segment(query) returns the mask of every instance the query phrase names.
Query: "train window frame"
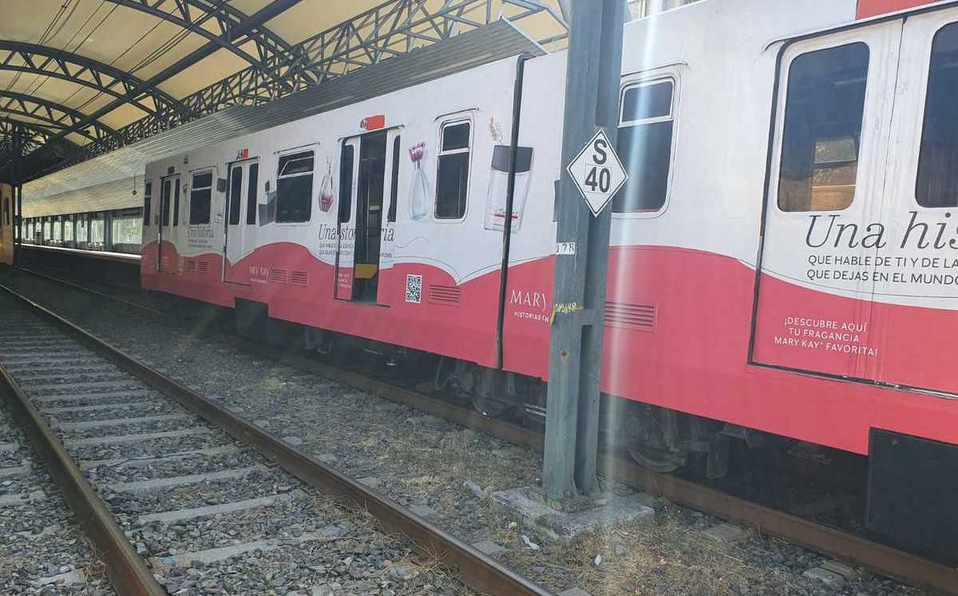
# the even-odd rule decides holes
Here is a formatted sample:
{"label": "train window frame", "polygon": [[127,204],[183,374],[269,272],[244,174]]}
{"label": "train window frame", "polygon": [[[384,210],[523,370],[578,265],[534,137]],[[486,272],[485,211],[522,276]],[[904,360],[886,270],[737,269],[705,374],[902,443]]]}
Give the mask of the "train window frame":
{"label": "train window frame", "polygon": [[143,209],[142,213],[143,217],[143,227],[148,227],[151,225],[152,203],[152,196],[153,180],[149,179],[144,181],[144,194]]}
{"label": "train window frame", "polygon": [[[921,122],[920,133],[917,140],[915,169],[914,203],[921,209],[936,212],[942,209],[953,209],[958,208],[958,178],[955,182],[956,192],[954,199],[954,204],[945,204],[939,205],[922,203],[923,165],[927,165],[926,147],[927,135],[933,130],[938,131],[948,127],[931,126],[929,104],[933,90],[934,63],[937,45],[941,35],[947,31],[955,36],[954,43],[958,43],[958,21],[949,21],[936,29],[928,49],[928,58],[924,94],[921,100]],[[958,165],[958,137],[954,145],[956,150],[955,159],[951,164],[954,170]]]}
{"label": "train window frame", "polygon": [[257,216],[258,202],[259,168],[259,161],[253,161],[246,168],[247,173],[246,212],[246,216],[245,220],[247,225],[255,225]]}
{"label": "train window frame", "polygon": [[[475,123],[471,114],[452,114],[440,120],[437,133],[434,194],[433,199],[432,220],[437,223],[448,224],[456,224],[464,222],[469,214],[470,197],[472,178],[474,171],[472,163],[475,151]],[[458,217],[442,217],[438,216],[439,198],[439,179],[442,157],[467,153],[466,172],[465,197],[462,215]],[[469,127],[468,145],[464,148],[446,150],[443,149],[443,139],[444,133],[447,128],[468,123]]]}
{"label": "train window frame", "polygon": [[178,175],[174,180],[174,187],[172,201],[173,208],[172,223],[172,227],[178,227],[180,216],[180,211],[181,195],[186,194],[181,182],[181,179]]}
{"label": "train window frame", "polygon": [[[865,120],[869,107],[868,91],[872,74],[872,48],[867,41],[859,39],[848,39],[837,43],[809,48],[790,57],[786,68],[777,76],[782,89],[779,98],[782,107],[780,116],[775,123],[775,141],[776,153],[774,178],[771,184],[774,191],[774,205],[778,213],[788,216],[805,217],[809,214],[837,214],[845,212],[855,206],[861,181],[860,175],[862,166],[862,139],[865,127]],[[791,92],[793,88],[792,76],[795,63],[804,57],[842,49],[852,48],[858,46],[866,50],[865,72],[865,89],[863,93],[861,105],[861,122],[856,140],[855,175],[854,182],[855,188],[849,202],[841,208],[833,209],[811,209],[811,191],[809,191],[809,209],[785,209],[782,204],[782,190],[783,174],[786,170],[786,131],[789,121]],[[813,171],[820,163],[815,162],[817,158],[813,156],[811,167]],[[825,163],[838,163],[852,160],[839,160]],[[816,150],[821,139],[815,139]]]}
{"label": "train window frame", "polygon": [[398,189],[400,177],[401,157],[402,148],[401,141],[402,135],[397,133],[393,139],[390,179],[390,201],[387,213],[386,223],[395,223],[397,219],[398,201],[399,194]]}
{"label": "train window frame", "polygon": [[[656,208],[631,211],[615,211],[615,198],[627,189],[628,182],[618,191],[611,201],[612,217],[618,220],[645,219],[654,219],[662,216],[668,210],[672,197],[680,124],[678,115],[681,98],[681,78],[675,68],[659,69],[637,73],[622,82],[620,86],[617,123],[616,149],[624,166],[628,169],[619,147],[621,129],[642,126],[649,126],[670,121],[672,125],[665,195],[662,204]],[[628,92],[638,88],[655,86],[666,83],[671,84],[671,100],[668,113],[660,116],[630,120],[625,119],[626,97]]]}
{"label": "train window frame", "polygon": [[350,222],[352,215],[352,199],[354,184],[354,174],[357,166],[356,159],[356,146],[350,143],[348,139],[342,142],[340,150],[340,166],[339,170],[340,176],[340,180],[338,192],[337,219],[337,224],[346,224]]}
{"label": "train window frame", "polygon": [[241,216],[243,213],[242,208],[244,195],[246,195],[244,185],[244,165],[241,161],[230,165],[227,175],[227,190],[226,194],[227,214],[227,226],[238,226],[243,218]]}
{"label": "train window frame", "polygon": [[[312,204],[315,198],[315,194],[318,190],[316,185],[317,149],[311,145],[282,151],[276,154],[275,181],[275,213],[274,224],[289,226],[300,226],[309,225],[313,214]],[[310,189],[308,199],[305,203],[306,207],[306,218],[301,220],[288,220],[280,218],[282,197],[280,191],[281,180],[310,176]],[[312,161],[312,168],[307,172],[301,172],[290,174],[283,174],[284,167],[291,163],[304,159],[307,154]],[[294,156],[300,158],[294,160]]]}
{"label": "train window frame", "polygon": [[[211,167],[190,171],[190,185],[188,190],[189,196],[188,225],[192,226],[209,225],[212,221],[212,217],[213,197],[216,177],[214,169]],[[194,222],[194,215],[203,213],[195,211],[198,200],[203,201],[202,197],[197,197],[197,193],[202,193],[208,191],[208,198],[204,200],[207,206],[205,212],[207,220],[203,221],[198,217]],[[197,186],[197,178],[205,175],[209,175],[210,179],[208,186]]]}

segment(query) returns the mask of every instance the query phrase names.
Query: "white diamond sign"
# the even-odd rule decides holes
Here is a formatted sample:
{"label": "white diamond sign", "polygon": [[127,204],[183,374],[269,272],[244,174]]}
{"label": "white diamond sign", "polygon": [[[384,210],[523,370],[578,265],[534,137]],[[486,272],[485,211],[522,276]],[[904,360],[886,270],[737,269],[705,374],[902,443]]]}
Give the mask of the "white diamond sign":
{"label": "white diamond sign", "polygon": [[599,129],[593,137],[570,163],[567,169],[594,216],[598,216],[615,194],[627,180],[628,176],[611,143],[603,130]]}

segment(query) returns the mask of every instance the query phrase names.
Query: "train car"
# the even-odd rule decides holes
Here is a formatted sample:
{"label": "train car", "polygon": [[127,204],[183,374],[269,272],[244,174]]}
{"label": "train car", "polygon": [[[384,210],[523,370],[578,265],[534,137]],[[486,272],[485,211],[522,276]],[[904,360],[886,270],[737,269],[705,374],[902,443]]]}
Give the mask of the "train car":
{"label": "train car", "polygon": [[0,262],[8,266],[13,264],[15,238],[13,189],[11,185],[4,183],[0,183]]}
{"label": "train car", "polygon": [[[958,378],[952,366],[958,331],[958,126],[958,3],[911,0],[707,0],[625,25],[618,148],[631,178],[613,201],[602,392],[629,405],[612,423],[640,463],[672,470],[694,452],[720,448],[727,436],[765,432],[872,457],[872,487],[870,521],[879,532],[941,532],[940,520],[916,510],[935,504],[913,494],[908,516],[892,486],[919,483],[958,462]],[[515,404],[532,417],[544,411],[555,255],[554,182],[560,174],[565,55],[505,59],[149,164],[146,173],[142,286],[236,309],[249,324],[297,324],[306,345],[328,347],[332,337],[351,337],[441,355],[459,385],[488,414]],[[503,225],[510,163],[516,164],[511,245],[504,255]],[[916,457],[932,467],[909,466]],[[508,144],[517,127],[519,146]]]}

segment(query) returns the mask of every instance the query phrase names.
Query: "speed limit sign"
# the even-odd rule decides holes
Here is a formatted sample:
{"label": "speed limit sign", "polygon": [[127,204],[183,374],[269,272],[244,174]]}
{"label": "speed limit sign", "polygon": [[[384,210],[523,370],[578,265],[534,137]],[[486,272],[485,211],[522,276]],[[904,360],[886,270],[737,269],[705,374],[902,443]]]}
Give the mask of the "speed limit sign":
{"label": "speed limit sign", "polygon": [[596,216],[604,209],[615,194],[627,180],[628,176],[605,132],[600,128],[594,136],[568,165],[567,170],[587,203],[592,213]]}

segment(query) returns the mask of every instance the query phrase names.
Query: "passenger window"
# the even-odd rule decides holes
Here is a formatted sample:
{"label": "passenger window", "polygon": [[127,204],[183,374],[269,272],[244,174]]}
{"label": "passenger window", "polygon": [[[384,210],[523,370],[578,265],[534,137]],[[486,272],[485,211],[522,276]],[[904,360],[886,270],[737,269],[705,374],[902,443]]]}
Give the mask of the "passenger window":
{"label": "passenger window", "polygon": [[176,178],[174,186],[173,209],[173,219],[172,226],[178,226],[179,217],[180,191],[180,179]]}
{"label": "passenger window", "polygon": [[634,213],[660,210],[666,202],[670,176],[674,126],[673,107],[674,83],[670,80],[639,84],[624,91],[616,144],[622,162],[630,177],[613,199],[613,213]]}
{"label": "passenger window", "polygon": [[248,185],[248,192],[246,214],[246,223],[253,226],[256,222],[257,197],[258,177],[258,163],[254,163],[249,166],[248,174],[249,178]]}
{"label": "passenger window", "polygon": [[339,198],[338,221],[342,223],[348,222],[351,216],[351,201],[354,160],[354,147],[344,143],[341,154],[340,169],[340,187]]}
{"label": "passenger window", "polygon": [[63,238],[65,242],[74,242],[74,223],[73,216],[65,216],[63,224]]}
{"label": "passenger window", "polygon": [[152,183],[151,181],[146,181],[144,187],[144,196],[143,219],[143,226],[145,227],[150,225],[151,217]]}
{"label": "passenger window", "polygon": [[454,121],[444,123],[441,129],[441,144],[438,160],[437,183],[435,213],[436,219],[461,219],[465,216],[469,176],[471,129],[471,121]]}
{"label": "passenger window", "polygon": [[311,202],[313,183],[313,172],[314,158],[312,150],[280,157],[278,167],[276,197],[277,208],[276,221],[281,223],[308,222],[311,214]]}
{"label": "passenger window", "polygon": [[76,238],[78,242],[84,242],[84,243],[89,241],[88,231],[87,214],[82,215],[78,216],[77,223],[77,229]]}
{"label": "passenger window", "polygon": [[210,221],[213,177],[211,171],[193,173],[190,191],[190,212],[189,221],[190,225],[197,225],[208,224]]}
{"label": "passenger window", "polygon": [[401,140],[401,136],[396,136],[393,144],[390,201],[387,218],[388,222],[396,222],[400,162]]}
{"label": "passenger window", "polygon": [[778,197],[778,207],[785,212],[828,211],[845,209],[852,203],[855,192],[869,57],[869,47],[862,42],[802,54],[793,60],[790,67],[782,139],[782,153]]}
{"label": "passenger window", "polygon": [[958,99],[958,22],[938,30],[933,42],[918,169],[918,176],[916,194],[918,204],[924,207],[941,208],[958,206]]}
{"label": "passenger window", "polygon": [[228,220],[230,225],[237,225],[240,220],[240,213],[242,194],[242,181],[243,167],[238,165],[232,167],[230,175],[229,204],[229,216]]}

